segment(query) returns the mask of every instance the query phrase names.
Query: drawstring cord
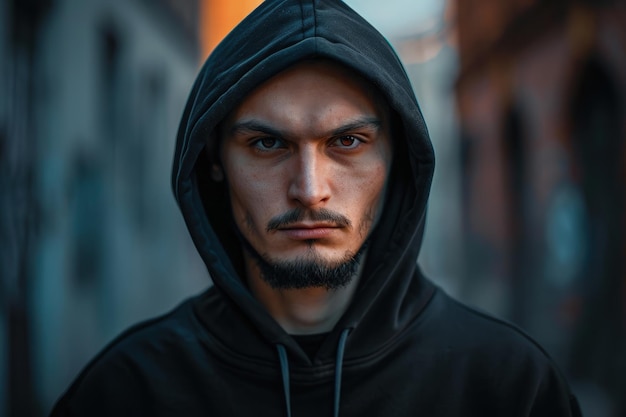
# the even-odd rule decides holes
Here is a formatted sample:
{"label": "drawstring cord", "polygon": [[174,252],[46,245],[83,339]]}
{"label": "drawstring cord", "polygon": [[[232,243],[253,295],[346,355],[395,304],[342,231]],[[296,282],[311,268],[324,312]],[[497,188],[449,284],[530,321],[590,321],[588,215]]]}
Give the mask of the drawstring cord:
{"label": "drawstring cord", "polygon": [[286,403],[287,417],[291,417],[290,392],[290,382],[288,360],[285,348],[281,343],[276,345],[277,348],[280,362],[281,370],[283,385],[284,395]]}
{"label": "drawstring cord", "polygon": [[[351,330],[350,328],[346,328],[341,333],[337,348],[335,367],[334,399],[333,406],[333,417],[339,417],[339,410],[341,394],[342,370],[344,354],[347,339]],[[285,347],[281,344],[276,344],[279,358],[283,385],[283,389],[286,407],[287,417],[291,417],[290,390],[290,382],[288,358]]]}
{"label": "drawstring cord", "polygon": [[334,410],[333,417],[339,417],[339,411],[341,388],[342,374],[342,370],[343,360],[346,342],[351,329],[347,328],[342,331],[338,345],[337,349],[335,371],[335,380],[334,403]]}

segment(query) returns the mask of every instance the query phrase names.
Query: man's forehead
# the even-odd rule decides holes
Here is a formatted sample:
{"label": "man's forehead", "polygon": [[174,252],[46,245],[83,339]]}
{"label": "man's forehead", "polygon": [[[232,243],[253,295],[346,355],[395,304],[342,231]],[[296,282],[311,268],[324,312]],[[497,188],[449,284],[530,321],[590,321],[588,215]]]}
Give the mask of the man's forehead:
{"label": "man's forehead", "polygon": [[260,95],[266,102],[273,103],[272,94],[276,91],[289,95],[298,96],[303,85],[292,81],[308,77],[309,82],[308,86],[311,90],[311,95],[332,95],[333,89],[349,87],[358,94],[363,96],[373,105],[374,113],[383,121],[388,119],[389,109],[387,101],[377,87],[355,70],[341,63],[325,58],[311,58],[298,62],[283,69],[259,84],[245,95],[223,120],[222,127],[231,125],[236,122],[237,116],[243,106]]}
{"label": "man's forehead", "polygon": [[324,57],[313,57],[303,59],[289,65],[272,75],[267,79],[259,83],[255,89],[270,81],[275,78],[288,73],[303,71],[326,73],[333,72],[342,76],[350,79],[357,83],[362,83],[362,89],[369,89],[368,83],[358,71],[336,60]]}

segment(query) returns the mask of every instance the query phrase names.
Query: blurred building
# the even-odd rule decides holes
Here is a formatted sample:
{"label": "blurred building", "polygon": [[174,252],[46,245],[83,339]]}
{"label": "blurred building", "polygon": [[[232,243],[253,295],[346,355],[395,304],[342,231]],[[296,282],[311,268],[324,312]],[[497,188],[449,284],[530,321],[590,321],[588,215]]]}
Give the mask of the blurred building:
{"label": "blurred building", "polygon": [[[462,232],[460,152],[458,119],[455,109],[454,82],[458,73],[458,55],[456,50],[454,24],[451,11],[452,2],[437,0],[438,6],[428,13],[416,11],[413,17],[414,23],[411,32],[405,31],[403,35],[392,38],[392,42],[405,65],[409,77],[412,83],[427,125],[435,153],[436,162],[429,200],[425,232],[419,262],[428,277],[456,297],[462,298],[462,285],[464,261],[462,240],[458,238]],[[402,8],[398,8],[398,12],[402,12]]]}
{"label": "blurred building", "polygon": [[467,268],[464,297],[522,325],[548,349],[573,381],[587,416],[626,416],[624,393],[626,382],[626,134],[626,9],[625,1],[518,1],[475,0],[457,2],[457,22],[461,71],[456,85],[463,154],[464,221]]}
{"label": "blurred building", "polygon": [[34,90],[35,79],[34,70],[36,43],[42,19],[51,5],[46,1],[27,1],[5,0],[0,2],[0,415],[20,415],[30,416],[35,408],[33,367],[31,353],[32,332],[29,306],[30,274],[37,220],[35,190],[35,156],[33,151],[36,145],[34,118],[35,97]]}
{"label": "blurred building", "polygon": [[193,247],[171,193],[170,174],[176,132],[183,107],[199,65],[198,17],[200,2],[191,0],[32,0],[26,1],[8,0],[0,8],[0,39],[1,81],[11,94],[2,94],[0,128],[3,178],[2,203],[11,209],[2,215],[2,301],[0,342],[7,340],[6,349],[0,350],[0,371],[5,378],[0,383],[0,415],[39,415],[46,412],[79,371],[108,341],[131,324],[165,312],[186,297],[210,285],[205,269]]}

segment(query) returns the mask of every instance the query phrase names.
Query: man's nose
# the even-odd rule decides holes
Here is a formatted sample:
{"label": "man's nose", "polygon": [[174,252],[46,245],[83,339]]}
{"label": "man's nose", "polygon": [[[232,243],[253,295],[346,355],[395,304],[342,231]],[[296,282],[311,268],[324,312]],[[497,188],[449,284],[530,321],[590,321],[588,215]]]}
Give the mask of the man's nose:
{"label": "man's nose", "polygon": [[308,147],[304,146],[298,153],[291,168],[289,189],[288,194],[289,199],[298,201],[303,207],[317,208],[322,207],[329,200],[331,193],[329,178],[330,170],[326,158],[322,155],[313,147]]}

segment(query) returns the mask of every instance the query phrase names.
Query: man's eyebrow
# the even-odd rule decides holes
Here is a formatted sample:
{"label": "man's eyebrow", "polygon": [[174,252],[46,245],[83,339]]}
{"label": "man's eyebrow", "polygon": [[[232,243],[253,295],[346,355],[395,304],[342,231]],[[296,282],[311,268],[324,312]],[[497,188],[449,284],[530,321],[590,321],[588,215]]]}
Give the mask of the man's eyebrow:
{"label": "man's eyebrow", "polygon": [[373,117],[362,117],[349,122],[335,129],[330,132],[330,136],[336,136],[348,133],[356,130],[367,129],[378,130],[382,127],[382,123],[379,118]]}
{"label": "man's eyebrow", "polygon": [[[257,132],[274,137],[281,138],[289,136],[286,132],[280,130],[268,124],[258,120],[243,120],[234,123],[228,130],[228,133],[233,136],[237,134],[248,132]],[[325,133],[324,136],[336,136],[348,133],[356,130],[367,129],[380,130],[382,123],[379,118],[366,116],[366,117],[357,118],[348,122],[345,124]]]}
{"label": "man's eyebrow", "polygon": [[264,123],[257,120],[245,120],[234,123],[228,130],[228,132],[231,136],[239,133],[250,132],[257,132],[265,134],[269,136],[278,137],[278,138],[283,137],[283,132],[269,125]]}

